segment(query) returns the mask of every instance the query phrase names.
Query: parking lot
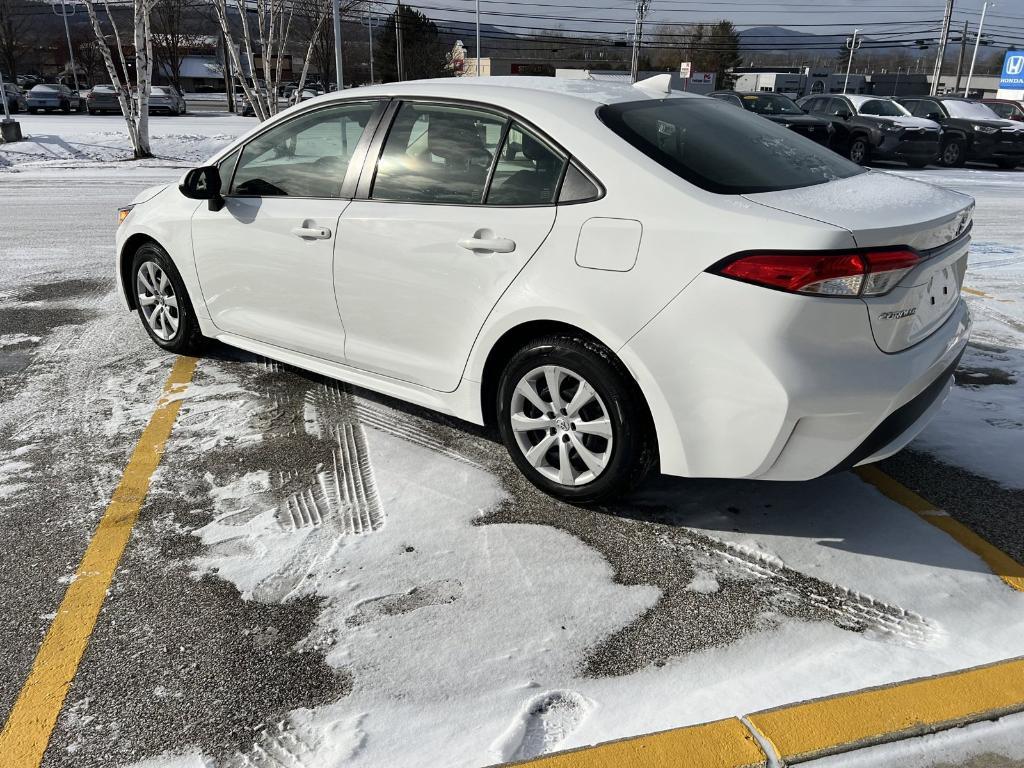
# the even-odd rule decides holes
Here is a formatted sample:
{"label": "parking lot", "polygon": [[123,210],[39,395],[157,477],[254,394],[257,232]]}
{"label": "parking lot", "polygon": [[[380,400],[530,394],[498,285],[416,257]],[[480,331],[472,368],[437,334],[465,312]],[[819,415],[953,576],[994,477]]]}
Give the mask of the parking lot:
{"label": "parking lot", "polygon": [[213,345],[169,396],[163,389],[176,361],[158,350],[117,298],[111,266],[115,211],[145,187],[175,180],[183,169],[255,122],[228,116],[155,119],[154,135],[167,137],[157,160],[118,166],[117,117],[41,116],[21,121],[37,141],[0,150],[0,643],[0,715],[11,713],[58,607],[154,413],[171,401],[180,408],[108,593],[46,752],[46,766],[485,766],[1024,655],[1022,573],[994,566],[936,521],[893,496],[892,487],[910,488],[1010,561],[1024,562],[1024,230],[1019,199],[1024,172],[883,168],[964,191],[978,200],[966,291],[976,332],[943,413],[910,448],[869,473],[844,473],[801,484],[659,478],[614,506],[578,509],[549,499],[522,480],[494,433],[224,347]]}

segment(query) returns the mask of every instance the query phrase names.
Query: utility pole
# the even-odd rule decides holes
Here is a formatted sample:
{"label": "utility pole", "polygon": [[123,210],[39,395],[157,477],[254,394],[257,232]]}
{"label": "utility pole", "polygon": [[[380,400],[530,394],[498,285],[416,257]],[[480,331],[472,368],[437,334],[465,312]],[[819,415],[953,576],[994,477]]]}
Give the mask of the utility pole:
{"label": "utility pole", "polygon": [[374,19],[372,9],[368,14],[369,46],[369,78],[371,86],[374,82],[374,71],[373,48],[373,27]]}
{"label": "utility pole", "polygon": [[968,23],[965,19],[962,36],[960,42],[960,50],[957,67],[954,94],[958,94],[960,90],[961,79],[969,30]]}
{"label": "utility pole", "polygon": [[[62,16],[64,24],[69,53],[69,56],[75,90],[79,91],[79,84],[77,78],[77,71],[70,36],[68,20],[68,15],[74,15],[76,11],[76,7],[72,1],[70,14],[67,10],[67,4],[64,0],[60,0],[54,3],[53,10],[55,14]],[[58,4],[62,10],[57,11]]]}
{"label": "utility pole", "polygon": [[848,61],[848,65],[844,82],[842,94],[847,94],[848,83],[852,67],[852,61],[855,50],[859,48],[861,44],[858,40],[858,34],[862,31],[859,29],[855,29],[852,38],[847,39],[845,46],[849,49],[850,53]]}
{"label": "utility pole", "polygon": [[954,4],[954,0],[947,0],[947,4],[943,22],[942,28],[932,80],[930,87],[929,95],[937,95],[938,88],[941,77],[945,54],[949,36]]}
{"label": "utility pole", "polygon": [[640,50],[642,42],[643,24],[646,16],[650,8],[651,0],[637,0],[636,5],[636,13],[634,29],[634,38],[631,65],[631,82],[635,83],[638,79],[638,73]]}
{"label": "utility pole", "polygon": [[396,37],[396,50],[397,78],[400,82],[404,80],[403,49],[401,15],[402,17],[402,7],[401,0],[397,0],[395,15]]}
{"label": "utility pole", "polygon": [[340,4],[341,0],[332,0],[334,36],[336,76],[337,90],[342,91],[344,87],[343,72],[343,60],[342,37],[340,9]]}
{"label": "utility pole", "polygon": [[995,6],[995,3],[985,2],[983,6],[976,38],[970,67],[965,87],[965,98],[969,92],[975,66],[978,49],[981,41],[986,12],[990,4]]}
{"label": "utility pole", "polygon": [[480,0],[476,0],[476,71],[476,76],[481,77],[481,57],[480,34]]}

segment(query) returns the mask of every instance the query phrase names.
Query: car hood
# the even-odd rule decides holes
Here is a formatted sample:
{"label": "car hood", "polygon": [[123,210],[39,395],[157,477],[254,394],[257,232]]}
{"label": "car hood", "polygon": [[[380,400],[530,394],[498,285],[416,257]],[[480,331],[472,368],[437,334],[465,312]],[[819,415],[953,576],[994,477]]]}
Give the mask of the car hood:
{"label": "car hood", "polygon": [[933,185],[878,171],[869,171],[852,177],[796,189],[744,195],[746,199],[765,206],[832,225],[850,231],[859,247],[905,245],[926,251],[955,239],[963,221],[964,212],[973,207],[973,199],[969,196]]}
{"label": "car hood", "polygon": [[155,197],[165,190],[170,185],[164,184],[147,188],[140,192],[132,201],[132,205],[139,205],[147,202]]}
{"label": "car hood", "polygon": [[1001,119],[997,121],[991,120],[986,122],[991,123],[998,123],[1001,129],[1005,131],[1008,129],[1012,129],[1017,133],[1024,133],[1024,122],[1016,121],[1008,119]]}
{"label": "car hood", "polygon": [[868,115],[869,118],[882,122],[895,125],[902,128],[915,128],[938,129],[939,125],[934,121],[924,118],[908,116],[889,117],[885,116]]}

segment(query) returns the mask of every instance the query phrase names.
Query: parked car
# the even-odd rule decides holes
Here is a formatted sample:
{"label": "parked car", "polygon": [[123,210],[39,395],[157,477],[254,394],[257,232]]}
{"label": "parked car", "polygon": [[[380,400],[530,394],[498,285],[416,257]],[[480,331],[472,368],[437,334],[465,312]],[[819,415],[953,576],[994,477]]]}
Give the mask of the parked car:
{"label": "parked car", "polygon": [[26,95],[27,109],[31,114],[41,110],[46,111],[62,111],[66,113],[73,111],[82,111],[85,107],[85,101],[80,97],[79,92],[60,84],[37,84],[30,89]]}
{"label": "parked car", "polygon": [[[4,96],[7,102],[7,108],[12,113],[17,113],[27,109],[27,100],[21,88],[14,84],[4,81]],[[0,108],[0,117],[4,111]]]}
{"label": "parked car", "polygon": [[1001,118],[1020,122],[1024,122],[1024,102],[1004,99],[983,99],[982,103],[988,107],[997,115]]}
{"label": "parked car", "polygon": [[172,86],[151,86],[148,109],[150,114],[166,114],[176,116],[187,113],[187,105],[183,96]]}
{"label": "parked car", "polygon": [[36,85],[44,82],[43,78],[37,75],[24,74],[26,75],[18,75],[15,82],[24,89],[28,89]]}
{"label": "parked car", "polygon": [[844,95],[814,95],[801,98],[796,102],[805,112],[829,120],[833,128],[831,147],[858,164],[865,165],[874,160],[898,160],[916,168],[923,167],[936,159],[939,153],[941,130],[935,122],[912,117],[908,111],[891,99],[872,96],[848,94]]}
{"label": "parked car", "polygon": [[750,92],[716,91],[707,95],[756,113],[824,145],[829,145],[834,130],[830,122],[823,118],[806,114],[795,102],[786,95],[766,92]]}
{"label": "parked car", "polygon": [[914,114],[934,120],[943,126],[943,139],[941,164],[948,167],[959,167],[969,161],[996,163],[1000,168],[1011,169],[1024,162],[1024,127],[1002,118],[985,105],[978,102],[952,96],[903,97],[898,100]]}
{"label": "parked car", "polygon": [[323,95],[324,91],[320,89],[306,87],[300,91],[297,89],[292,92],[288,99],[289,105],[293,105],[316,97],[320,95]]}
{"label": "parked car", "polygon": [[511,458],[529,480],[553,496],[586,504],[633,488],[654,465],[668,475],[801,480],[888,457],[906,445],[937,413],[967,341],[971,321],[961,295],[974,202],[969,196],[894,175],[871,171],[754,114],[699,95],[671,91],[668,74],[633,85],[580,81],[569,91],[555,78],[413,81],[344,90],[271,118],[168,187],[149,190],[118,213],[116,283],[155,344],[173,353],[193,353],[207,337],[477,423],[496,423]]}
{"label": "parked car", "polygon": [[116,87],[111,84],[100,84],[93,87],[86,98],[86,102],[87,110],[90,115],[104,113],[121,113],[121,107]]}

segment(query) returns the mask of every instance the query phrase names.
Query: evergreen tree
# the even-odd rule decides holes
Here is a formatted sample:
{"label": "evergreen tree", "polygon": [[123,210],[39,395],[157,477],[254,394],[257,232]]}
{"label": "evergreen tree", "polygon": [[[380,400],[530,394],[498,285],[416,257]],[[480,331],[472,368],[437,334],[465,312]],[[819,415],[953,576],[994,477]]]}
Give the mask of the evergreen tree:
{"label": "evergreen tree", "polygon": [[[440,38],[436,24],[421,12],[407,5],[402,5],[399,21],[402,37],[404,80],[410,80],[444,76],[447,72],[445,68],[447,48]],[[387,19],[380,37],[375,43],[375,64],[378,69],[375,75],[384,82],[398,80],[396,49],[396,22],[399,12],[398,7]]]}

